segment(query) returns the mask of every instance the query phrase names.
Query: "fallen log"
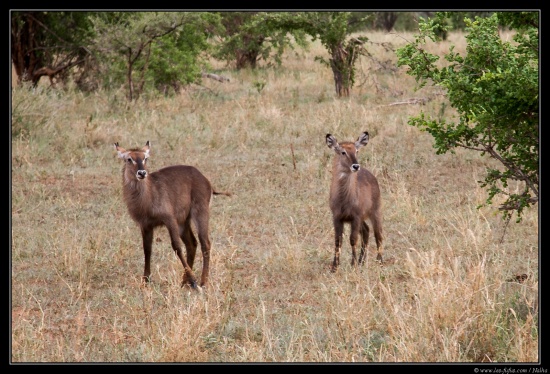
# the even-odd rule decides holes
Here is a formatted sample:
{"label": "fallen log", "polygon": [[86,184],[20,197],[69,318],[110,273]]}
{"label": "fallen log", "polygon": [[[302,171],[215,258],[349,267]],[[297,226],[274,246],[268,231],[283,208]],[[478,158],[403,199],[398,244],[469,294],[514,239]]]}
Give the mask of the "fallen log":
{"label": "fallen log", "polygon": [[388,105],[389,106],[401,105],[414,104],[424,104],[428,101],[430,101],[429,99],[423,98],[412,98],[414,99],[409,99],[405,101],[395,102]]}
{"label": "fallen log", "polygon": [[230,80],[229,78],[215,74],[209,73],[202,73],[202,77],[209,78],[216,80],[220,82],[229,82]]}

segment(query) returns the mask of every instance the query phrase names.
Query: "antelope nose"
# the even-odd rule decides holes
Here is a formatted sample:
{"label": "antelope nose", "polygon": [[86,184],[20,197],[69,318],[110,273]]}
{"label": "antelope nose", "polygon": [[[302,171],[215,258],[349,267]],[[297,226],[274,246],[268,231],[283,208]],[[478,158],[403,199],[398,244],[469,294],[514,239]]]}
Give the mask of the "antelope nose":
{"label": "antelope nose", "polygon": [[138,170],[137,173],[137,178],[140,179],[144,179],[147,175],[147,171],[145,170]]}
{"label": "antelope nose", "polygon": [[360,165],[358,164],[352,164],[351,166],[351,170],[352,172],[356,172],[360,169]]}

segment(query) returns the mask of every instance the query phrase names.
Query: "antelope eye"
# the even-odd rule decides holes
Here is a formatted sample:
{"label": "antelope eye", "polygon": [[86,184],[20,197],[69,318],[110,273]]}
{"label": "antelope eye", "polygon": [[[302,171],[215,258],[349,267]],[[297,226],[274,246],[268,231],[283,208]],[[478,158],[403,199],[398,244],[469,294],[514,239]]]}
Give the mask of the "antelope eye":
{"label": "antelope eye", "polygon": [[132,163],[132,159],[130,158],[128,158],[127,161],[128,163]]}
{"label": "antelope eye", "polygon": [[346,152],[344,151],[341,152],[342,155],[346,155]]}

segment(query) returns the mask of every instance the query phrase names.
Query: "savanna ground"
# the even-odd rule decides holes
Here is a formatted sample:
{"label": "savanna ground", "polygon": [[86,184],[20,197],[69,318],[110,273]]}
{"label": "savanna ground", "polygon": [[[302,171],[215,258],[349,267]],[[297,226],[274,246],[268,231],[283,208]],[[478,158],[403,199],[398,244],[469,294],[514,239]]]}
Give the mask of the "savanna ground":
{"label": "savanna ground", "polygon": [[[438,88],[428,87],[415,92],[415,81],[396,65],[395,49],[413,34],[370,33],[367,47],[373,57],[359,60],[357,81],[350,98],[336,99],[331,70],[314,61],[314,55],[327,55],[318,42],[308,50],[287,51],[281,68],[261,68],[254,71],[235,71],[218,64],[215,72],[232,79],[224,83],[209,79],[174,96],[147,98],[128,105],[122,89],[86,95],[71,90],[51,89],[45,79],[36,91],[14,86],[12,93],[11,177],[11,363],[46,362],[446,362],[539,362],[538,205],[528,210],[519,225],[513,220],[506,228],[495,206],[476,209],[488,196],[477,182],[493,161],[474,152],[459,149],[455,154],[435,155],[430,135],[408,125],[406,120],[422,111],[451,120],[455,115]],[[148,139],[152,145],[151,170],[178,163],[197,166],[218,190],[233,192],[233,197],[214,197],[211,208],[211,284],[203,293],[180,287],[182,268],[172,250],[166,228],[154,232],[151,285],[142,286],[143,256],[140,232],[127,213],[121,194],[121,161],[115,156],[114,141],[127,148],[144,145]],[[352,269],[347,226],[338,273],[328,271],[334,254],[333,228],[328,202],[332,154],[325,143],[325,133],[333,133],[338,140],[354,140],[364,131],[371,133],[370,143],[359,152],[360,163],[377,175],[382,190],[385,238],[385,263],[378,265],[373,237],[370,242],[365,265]],[[429,47],[444,52],[452,42],[462,52],[465,46],[463,34],[451,34],[446,42]],[[198,250],[194,268],[199,277],[202,261]],[[390,104],[424,98],[424,104]]]}

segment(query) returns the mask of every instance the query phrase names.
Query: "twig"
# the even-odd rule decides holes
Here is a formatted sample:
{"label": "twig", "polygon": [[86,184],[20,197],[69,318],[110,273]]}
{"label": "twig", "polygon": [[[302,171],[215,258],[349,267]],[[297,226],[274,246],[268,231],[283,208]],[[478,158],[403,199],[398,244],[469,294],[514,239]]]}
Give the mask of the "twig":
{"label": "twig", "polygon": [[292,157],[293,162],[294,170],[296,170],[296,163],[294,154],[293,145],[291,142],[290,146]]}
{"label": "twig", "polygon": [[511,219],[511,215],[509,215],[506,220],[504,226],[501,238],[499,244],[502,244],[504,239],[505,234],[509,223]]}

